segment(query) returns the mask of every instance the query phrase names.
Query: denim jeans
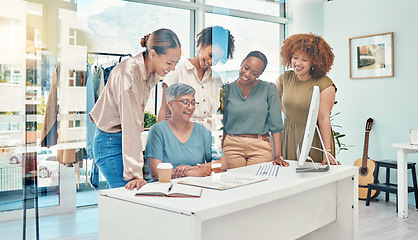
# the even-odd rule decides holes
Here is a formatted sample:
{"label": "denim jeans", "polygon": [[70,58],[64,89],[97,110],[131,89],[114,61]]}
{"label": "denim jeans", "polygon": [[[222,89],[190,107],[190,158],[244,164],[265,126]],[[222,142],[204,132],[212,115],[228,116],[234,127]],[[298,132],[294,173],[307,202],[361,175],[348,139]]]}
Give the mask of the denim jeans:
{"label": "denim jeans", "polygon": [[93,146],[94,156],[94,160],[99,169],[102,173],[105,178],[108,185],[111,188],[123,187],[129,181],[123,180],[123,172],[124,168],[123,164],[122,145],[122,132],[112,133],[108,133],[96,128],[96,133],[94,139]]}
{"label": "denim jeans", "polygon": [[99,190],[99,169],[93,160],[92,164],[90,178],[90,185],[97,190]]}

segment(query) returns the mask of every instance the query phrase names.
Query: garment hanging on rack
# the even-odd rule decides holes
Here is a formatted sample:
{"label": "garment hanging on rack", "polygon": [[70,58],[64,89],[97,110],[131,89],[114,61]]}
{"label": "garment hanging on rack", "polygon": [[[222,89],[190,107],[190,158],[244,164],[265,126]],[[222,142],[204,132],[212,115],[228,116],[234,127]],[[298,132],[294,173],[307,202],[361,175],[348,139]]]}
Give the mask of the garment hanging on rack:
{"label": "garment hanging on rack", "polygon": [[94,65],[92,71],[92,76],[94,89],[94,93],[95,103],[102,92],[104,87],[104,79],[103,70],[101,66]]}
{"label": "garment hanging on rack", "polygon": [[[121,62],[124,57],[132,57],[132,55],[130,54],[125,54],[107,53],[93,52],[88,53],[91,54],[104,57],[103,59],[102,59],[98,57],[96,61],[93,65],[93,69],[92,71],[93,75],[93,79],[95,92],[97,92],[95,96],[95,100],[96,102],[101,93],[104,87],[107,83],[109,76],[111,72],[116,65]],[[119,60],[118,61],[114,59],[109,61],[109,57],[116,57],[119,56]],[[96,80],[103,78],[103,84],[101,81],[99,82]],[[99,67],[100,67],[102,72],[100,74],[100,70]],[[103,76],[99,75],[103,73]]]}
{"label": "garment hanging on rack", "polygon": [[60,69],[58,64],[54,70],[53,77],[53,82],[52,80],[50,91],[48,95],[48,99],[46,105],[46,111],[44,117],[40,139],[42,147],[47,147],[52,146],[57,144],[58,136],[58,124],[57,117],[58,113],[57,94],[59,75]]}
{"label": "garment hanging on rack", "polygon": [[86,81],[86,110],[85,114],[86,118],[86,150],[88,158],[93,159],[93,140],[95,132],[96,127],[94,123],[91,123],[88,115],[93,107],[95,103],[95,96],[93,80],[90,63],[89,65],[87,62]]}
{"label": "garment hanging on rack", "polygon": [[[92,73],[90,64],[87,63],[86,92],[86,150],[87,158],[94,160],[93,147],[93,141],[96,129],[96,125],[90,121],[88,114],[89,114],[95,103],[95,92]],[[92,160],[92,168],[89,179],[90,185],[97,190],[99,185],[99,169]]]}
{"label": "garment hanging on rack", "polygon": [[104,85],[106,85],[111,72],[116,65],[112,65],[114,66],[110,66],[104,69],[103,76],[104,74]]}

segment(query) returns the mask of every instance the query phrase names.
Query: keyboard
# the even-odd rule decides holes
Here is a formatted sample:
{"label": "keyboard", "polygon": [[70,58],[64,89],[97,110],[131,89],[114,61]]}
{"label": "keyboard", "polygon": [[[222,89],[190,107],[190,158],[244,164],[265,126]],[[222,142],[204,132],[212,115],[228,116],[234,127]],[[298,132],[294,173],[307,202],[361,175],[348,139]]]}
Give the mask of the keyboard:
{"label": "keyboard", "polygon": [[262,167],[261,165],[256,173],[257,176],[276,177],[280,166],[278,165],[263,165]]}

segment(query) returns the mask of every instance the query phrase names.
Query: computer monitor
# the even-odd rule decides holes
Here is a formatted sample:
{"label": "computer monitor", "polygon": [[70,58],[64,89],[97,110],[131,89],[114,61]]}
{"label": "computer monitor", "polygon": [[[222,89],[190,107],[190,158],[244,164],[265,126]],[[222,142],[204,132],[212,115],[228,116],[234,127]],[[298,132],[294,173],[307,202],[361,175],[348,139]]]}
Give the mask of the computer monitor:
{"label": "computer monitor", "polygon": [[[323,150],[325,148],[319,130],[317,126],[317,122],[319,110],[320,96],[320,91],[319,86],[313,86],[313,88],[307,120],[305,129],[302,141],[302,146],[300,149],[300,154],[298,153],[298,166],[304,166],[307,159],[312,161],[309,156],[309,152],[310,152],[315,132],[316,129],[320,138]],[[297,168],[296,171],[299,172],[323,172],[329,170],[329,161],[326,155],[328,164],[326,167],[320,168],[316,167],[314,163],[311,167]],[[321,151],[321,149],[318,150]]]}

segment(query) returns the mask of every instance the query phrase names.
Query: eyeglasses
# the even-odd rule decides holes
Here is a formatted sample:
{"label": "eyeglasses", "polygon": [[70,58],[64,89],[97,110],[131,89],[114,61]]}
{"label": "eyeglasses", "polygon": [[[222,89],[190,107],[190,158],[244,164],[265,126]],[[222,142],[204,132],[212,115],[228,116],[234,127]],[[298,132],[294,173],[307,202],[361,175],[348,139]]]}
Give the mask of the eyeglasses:
{"label": "eyeglasses", "polygon": [[171,101],[181,102],[185,108],[186,107],[187,107],[191,105],[193,107],[191,108],[195,108],[200,104],[197,102],[190,102],[186,100],[173,100]]}

